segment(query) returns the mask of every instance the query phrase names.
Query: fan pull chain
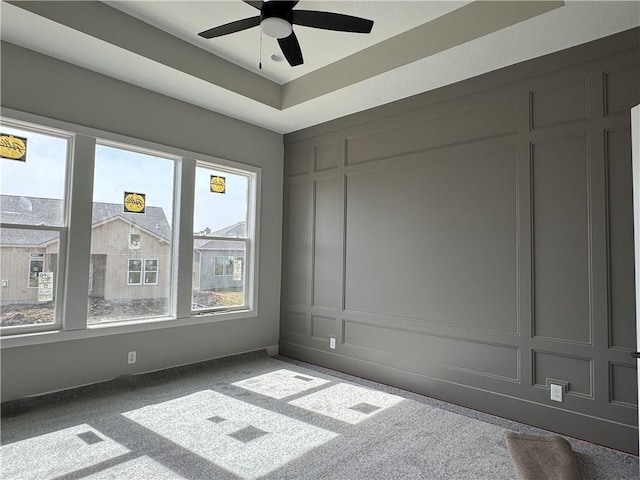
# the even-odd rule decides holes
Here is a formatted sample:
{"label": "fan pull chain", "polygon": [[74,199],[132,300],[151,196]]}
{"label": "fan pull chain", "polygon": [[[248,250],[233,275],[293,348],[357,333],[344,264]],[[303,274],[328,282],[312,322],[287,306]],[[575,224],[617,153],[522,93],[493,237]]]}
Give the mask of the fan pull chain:
{"label": "fan pull chain", "polygon": [[261,71],[262,67],[262,46],[263,34],[261,29],[260,32],[260,41],[259,64],[259,68]]}

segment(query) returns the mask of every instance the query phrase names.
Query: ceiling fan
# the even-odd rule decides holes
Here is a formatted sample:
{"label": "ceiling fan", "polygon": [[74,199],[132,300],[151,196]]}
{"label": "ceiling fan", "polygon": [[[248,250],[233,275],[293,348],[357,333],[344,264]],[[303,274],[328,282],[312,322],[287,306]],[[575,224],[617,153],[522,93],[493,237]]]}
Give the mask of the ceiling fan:
{"label": "ceiling fan", "polygon": [[303,55],[298,41],[293,29],[293,24],[310,27],[329,30],[359,33],[370,33],[374,22],[368,19],[330,12],[303,10],[293,10],[298,1],[285,1],[241,0],[260,11],[260,15],[236,21],[200,32],[199,36],[209,39],[233,33],[254,27],[259,25],[263,33],[268,36],[277,39],[283,54],[291,66],[301,65],[303,61]]}

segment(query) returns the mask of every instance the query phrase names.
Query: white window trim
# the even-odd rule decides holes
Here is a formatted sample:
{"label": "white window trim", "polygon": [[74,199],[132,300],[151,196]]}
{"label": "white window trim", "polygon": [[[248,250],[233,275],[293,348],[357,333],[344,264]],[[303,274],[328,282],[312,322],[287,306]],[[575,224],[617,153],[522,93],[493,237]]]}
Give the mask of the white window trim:
{"label": "white window trim", "polygon": [[[250,164],[246,164],[109,132],[2,107],[1,122],[25,129],[33,129],[71,139],[68,144],[67,179],[67,216],[72,221],[62,228],[59,247],[56,302],[62,304],[62,308],[56,308],[56,324],[42,327],[3,327],[0,332],[0,348],[8,348],[126,333],[258,317],[259,244],[260,216],[261,168]],[[176,195],[174,199],[174,232],[183,232],[172,244],[172,271],[173,313],[171,317],[92,325],[79,313],[86,310],[86,295],[75,295],[71,292],[84,282],[83,291],[87,289],[88,271],[90,260],[90,241],[73,234],[77,228],[87,224],[87,203],[91,205],[95,146],[98,140],[103,144],[110,142],[120,145],[129,145],[137,151],[148,151],[176,157]],[[195,312],[191,310],[191,288],[175,288],[181,284],[192,286],[193,218],[193,188],[196,160],[253,176],[247,194],[249,209],[247,216],[247,238],[252,239],[247,245],[245,267],[245,307],[239,310]],[[66,255],[69,247],[67,236],[73,237],[74,255]],[[83,160],[73,167],[75,155],[81,155]],[[190,258],[188,262],[178,262],[179,258]],[[67,315],[62,319],[63,309]]]}

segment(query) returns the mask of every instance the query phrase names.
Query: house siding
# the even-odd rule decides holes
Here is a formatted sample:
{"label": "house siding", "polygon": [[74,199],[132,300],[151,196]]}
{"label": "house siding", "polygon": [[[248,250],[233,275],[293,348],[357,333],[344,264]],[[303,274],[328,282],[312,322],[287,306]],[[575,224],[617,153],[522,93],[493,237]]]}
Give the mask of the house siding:
{"label": "house siding", "polygon": [[[114,299],[123,300],[129,299],[168,298],[170,270],[170,258],[171,246],[167,241],[147,233],[143,230],[119,219],[115,219],[104,224],[94,227],[92,231],[92,255],[105,255],[105,264],[106,277],[102,286],[104,300]],[[158,285],[128,285],[128,259],[158,259]],[[138,233],[141,237],[140,249],[129,249],[129,233]],[[94,266],[93,279],[100,278]]]}
{"label": "house siding", "polygon": [[38,288],[29,288],[29,272],[30,260],[32,260],[31,254],[43,254],[44,267],[44,271],[52,271],[50,261],[52,256],[46,254],[46,248],[34,246],[27,247],[0,247],[1,275],[2,282],[7,282],[7,287],[0,283],[0,295],[2,304],[29,303],[37,303],[38,295]]}

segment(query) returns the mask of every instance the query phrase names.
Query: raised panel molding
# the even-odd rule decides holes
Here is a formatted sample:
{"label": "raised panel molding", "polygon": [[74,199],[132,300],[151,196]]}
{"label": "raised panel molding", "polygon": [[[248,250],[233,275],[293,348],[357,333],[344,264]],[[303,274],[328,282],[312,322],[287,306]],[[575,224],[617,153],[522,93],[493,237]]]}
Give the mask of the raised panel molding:
{"label": "raised panel molding", "polygon": [[281,328],[283,332],[293,333],[299,335],[308,336],[307,322],[306,318],[306,314],[297,312],[284,311],[281,316]]}
{"label": "raised panel molding", "polygon": [[517,131],[516,110],[516,102],[514,98],[470,108],[469,109],[435,117],[419,122],[361,136],[348,138],[347,143],[347,164],[352,165],[423,150],[477,140],[500,136]]}
{"label": "raised panel molding", "polygon": [[588,141],[586,135],[532,144],[531,150],[531,172],[533,204],[532,226],[533,240],[533,330],[535,336],[586,343],[591,343],[590,275],[588,155]]}
{"label": "raised panel molding", "polygon": [[511,149],[443,159],[438,161],[351,175],[347,176],[346,205],[345,303],[346,309],[512,333],[518,332],[517,257],[517,152]]}
{"label": "raised panel molding", "polygon": [[319,339],[328,340],[330,336],[336,336],[337,334],[336,319],[322,316],[312,315],[311,320],[311,337]]}
{"label": "raised panel molding", "polygon": [[606,116],[618,113],[628,113],[633,106],[637,105],[640,101],[640,64],[634,64],[621,69],[604,73],[604,114]]}
{"label": "raised panel molding", "polygon": [[314,171],[317,172],[337,168],[342,162],[341,154],[342,150],[339,143],[336,142],[324,145],[319,145],[314,147]]}
{"label": "raised panel molding", "polygon": [[407,357],[412,357],[424,362],[434,362],[446,367],[478,375],[513,381],[519,381],[519,363],[517,346],[426,334],[422,332],[380,326],[347,320],[343,320],[343,344],[352,345],[369,349],[383,351]]}
{"label": "raised panel molding", "polygon": [[336,309],[340,284],[335,280],[340,268],[341,257],[340,252],[341,241],[339,237],[339,229],[338,220],[341,180],[337,178],[318,180],[314,182],[315,211],[314,220],[313,291],[312,305]]}
{"label": "raised panel molding", "polygon": [[532,377],[535,386],[541,386],[547,388],[549,378],[561,381],[567,385],[567,393],[584,397],[593,398],[593,361],[589,358],[574,356],[551,352],[532,350],[533,357],[532,364],[533,370]]}
{"label": "raised panel molding", "polygon": [[638,407],[638,391],[636,387],[637,375],[637,368],[631,365],[609,362],[610,394],[610,402],[614,404],[635,409]]}
{"label": "raised panel molding", "polygon": [[310,172],[310,168],[311,144],[306,142],[301,143],[285,144],[285,160],[286,172],[289,177],[306,174]]}
{"label": "raised panel molding", "polygon": [[530,108],[531,128],[534,129],[564,124],[575,121],[588,119],[588,78],[582,78],[577,81],[568,84],[530,92]]}
{"label": "raised panel molding", "polygon": [[286,215],[287,223],[286,227],[285,276],[285,301],[289,303],[306,304],[308,300],[309,272],[308,260],[312,253],[308,219],[311,208],[311,182],[291,183],[287,186],[287,206]]}
{"label": "raised panel molding", "polygon": [[636,346],[635,321],[634,260],[633,203],[633,195],[630,128],[628,127],[605,132],[605,162],[607,173],[607,188],[608,244],[609,266],[608,272],[609,282],[609,344],[614,347],[635,350]]}

